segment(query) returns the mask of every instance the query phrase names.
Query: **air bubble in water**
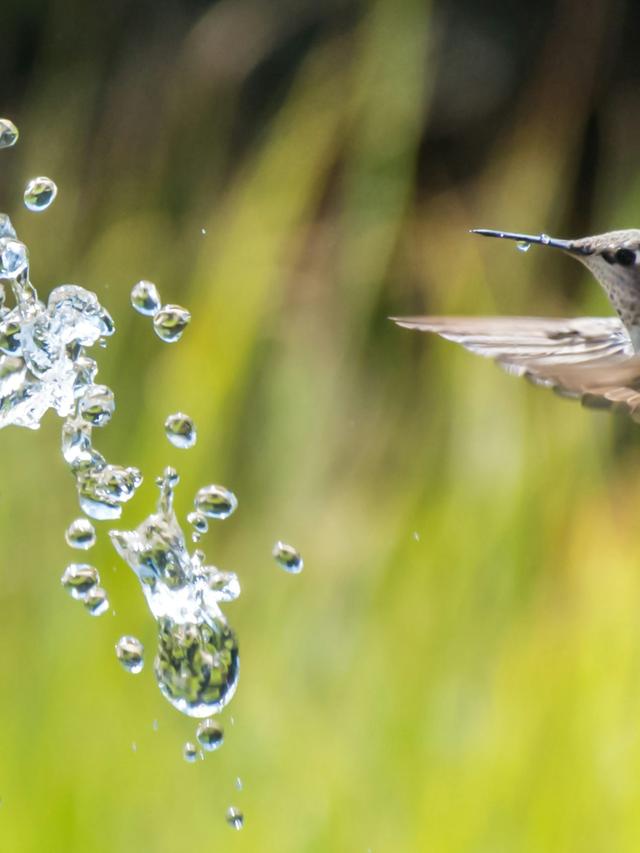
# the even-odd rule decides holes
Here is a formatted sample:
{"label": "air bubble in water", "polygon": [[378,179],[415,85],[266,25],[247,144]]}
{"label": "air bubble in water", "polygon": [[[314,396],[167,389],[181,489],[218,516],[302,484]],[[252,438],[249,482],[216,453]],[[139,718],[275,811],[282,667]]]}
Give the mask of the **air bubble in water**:
{"label": "air bubble in water", "polygon": [[226,822],[233,828],[238,831],[242,829],[244,825],[244,818],[243,813],[234,807],[228,807],[226,814]]}
{"label": "air bubble in water", "polygon": [[13,122],[5,118],[0,118],[0,149],[14,146],[19,137],[19,131]]}
{"label": "air bubble in water", "polygon": [[25,205],[30,211],[37,212],[47,209],[52,203],[57,195],[57,187],[54,181],[47,177],[42,176],[31,179],[26,186],[24,193],[24,201]]}
{"label": "air bubble in water", "polygon": [[197,437],[196,427],[192,419],[184,413],[178,412],[168,416],[164,425],[165,433],[171,444],[180,449],[188,449],[195,445]]}
{"label": "air bubble in water", "polygon": [[523,240],[519,240],[516,244],[516,248],[520,251],[524,253],[525,253],[530,250],[531,244],[528,242]]}
{"label": "air bubble in water", "polygon": [[196,745],[191,742],[187,742],[184,746],[183,751],[183,755],[185,760],[189,763],[193,763],[197,760],[198,756],[198,749]]}
{"label": "air bubble in water", "polygon": [[157,288],[155,284],[146,280],[141,280],[134,285],[130,296],[132,307],[142,315],[151,316],[155,315],[161,306],[160,296]]}
{"label": "air bubble in water", "polygon": [[106,386],[102,385],[90,385],[78,401],[78,412],[81,418],[92,426],[101,427],[108,423],[112,416],[115,409],[115,398],[112,390]]}
{"label": "air bubble in water", "polygon": [[78,518],[69,525],[65,534],[65,540],[70,547],[83,550],[88,550],[96,543],[96,533],[95,529],[89,520],[84,518]]}
{"label": "air bubble in water", "polygon": [[72,563],[67,566],[61,578],[61,582],[64,587],[74,599],[85,601],[91,592],[96,588],[100,581],[99,574],[96,568],[87,564],[80,564]]}
{"label": "air bubble in water", "polygon": [[132,674],[137,674],[142,671],[144,664],[144,646],[136,637],[130,636],[122,636],[117,643],[115,647],[117,658],[125,669]]}
{"label": "air bubble in water", "polygon": [[204,750],[209,751],[215,751],[222,745],[224,738],[224,732],[222,726],[212,719],[207,719],[199,725],[196,732],[196,736],[198,741]]}
{"label": "air bubble in water", "polygon": [[101,587],[95,585],[89,592],[83,600],[85,607],[90,614],[94,616],[99,616],[106,612],[109,608],[109,603],[106,591]]}
{"label": "air bubble in water", "polygon": [[169,304],[164,306],[157,311],[153,318],[153,324],[156,334],[164,341],[170,343],[177,342],[181,337],[185,329],[191,320],[191,315],[189,311],[181,306]]}
{"label": "air bubble in water", "polygon": [[200,512],[208,518],[212,518],[222,520],[227,518],[234,512],[237,507],[238,503],[236,496],[229,490],[222,486],[211,484],[200,489],[195,496],[194,503],[196,510]]}
{"label": "air bubble in water", "polygon": [[273,547],[272,554],[278,564],[289,573],[294,574],[298,574],[303,570],[304,562],[302,557],[296,548],[282,541],[277,541]]}

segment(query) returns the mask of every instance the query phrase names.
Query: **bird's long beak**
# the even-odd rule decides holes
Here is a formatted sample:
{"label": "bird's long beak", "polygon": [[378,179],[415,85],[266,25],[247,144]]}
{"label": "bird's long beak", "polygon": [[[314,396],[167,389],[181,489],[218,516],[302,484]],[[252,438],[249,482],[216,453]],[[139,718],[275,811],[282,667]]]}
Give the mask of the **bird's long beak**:
{"label": "bird's long beak", "polygon": [[588,248],[580,245],[580,241],[576,241],[564,240],[550,237],[545,234],[535,235],[531,235],[487,229],[473,229],[469,232],[483,236],[510,239],[526,245],[537,244],[558,248],[573,254],[586,255],[593,253]]}

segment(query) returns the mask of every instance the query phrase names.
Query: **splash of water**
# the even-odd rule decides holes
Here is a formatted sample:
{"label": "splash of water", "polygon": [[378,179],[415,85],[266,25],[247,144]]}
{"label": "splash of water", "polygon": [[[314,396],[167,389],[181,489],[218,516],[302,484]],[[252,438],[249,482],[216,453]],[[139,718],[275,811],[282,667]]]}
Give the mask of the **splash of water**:
{"label": "splash of water", "polygon": [[135,572],[141,584],[149,607],[158,625],[158,648],[154,664],[154,671],[161,692],[176,709],[192,717],[205,718],[220,711],[231,699],[236,689],[239,672],[238,643],[218,604],[232,600],[241,592],[237,578],[233,573],[225,573],[204,564],[204,554],[200,551],[189,554],[184,535],[173,509],[173,494],[179,478],[174,469],[168,467],[158,482],[160,493],[157,510],[132,531],[111,530],[110,536],[116,550]]}

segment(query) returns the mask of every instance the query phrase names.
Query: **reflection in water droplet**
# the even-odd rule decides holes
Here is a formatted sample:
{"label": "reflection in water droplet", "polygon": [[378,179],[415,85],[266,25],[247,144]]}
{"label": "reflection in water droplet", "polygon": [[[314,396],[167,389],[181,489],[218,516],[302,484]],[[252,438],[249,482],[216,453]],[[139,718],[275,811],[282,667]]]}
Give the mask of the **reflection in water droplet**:
{"label": "reflection in water droplet", "polygon": [[47,209],[55,199],[57,195],[57,187],[54,181],[47,177],[42,176],[31,179],[26,186],[24,193],[24,202],[26,207],[33,212],[38,212]]}
{"label": "reflection in water droplet", "polygon": [[89,594],[100,582],[99,574],[96,568],[87,564],[80,564],[72,563],[67,566],[61,578],[61,582],[64,587],[74,599],[85,601]]}
{"label": "reflection in water droplet", "polygon": [[238,831],[242,829],[244,824],[244,817],[241,811],[234,807],[228,807],[226,814],[226,820],[229,825],[230,826]]}
{"label": "reflection in water droplet", "polygon": [[198,748],[194,743],[190,742],[186,742],[183,749],[183,755],[186,762],[193,763],[197,760],[198,756]]}
{"label": "reflection in water droplet", "polygon": [[165,305],[156,312],[153,318],[154,329],[157,335],[164,341],[170,343],[177,342],[181,337],[185,329],[191,320],[191,313],[186,309],[177,305]]}
{"label": "reflection in water droplet", "polygon": [[19,137],[19,131],[13,122],[5,118],[0,118],[0,149],[13,146],[17,141]]}
{"label": "reflection in water droplet", "polygon": [[144,664],[144,646],[136,637],[125,635],[120,638],[115,647],[117,657],[125,669],[132,674],[137,674],[142,671]]}
{"label": "reflection in water droplet", "polygon": [[282,541],[277,541],[273,548],[272,553],[277,563],[288,572],[294,574],[298,574],[303,570],[304,564],[303,560],[299,552],[292,546]]}
{"label": "reflection in water droplet", "polygon": [[77,549],[86,550],[90,549],[96,543],[96,533],[95,529],[89,520],[84,518],[78,518],[72,522],[67,529],[65,536],[66,541],[69,546]]}
{"label": "reflection in water droplet", "polygon": [[102,385],[90,385],[79,400],[78,405],[78,412],[81,418],[92,426],[97,427],[102,427],[110,420],[115,410],[115,399],[112,390],[106,386]]}
{"label": "reflection in water droplet", "polygon": [[207,751],[215,751],[222,745],[224,738],[224,732],[219,723],[212,719],[207,719],[198,726],[196,734],[197,739],[202,747]]}
{"label": "reflection in water droplet", "polygon": [[140,280],[132,289],[130,299],[134,309],[143,315],[152,316],[159,310],[161,303],[159,292],[155,284],[146,280]]}
{"label": "reflection in water droplet", "polygon": [[102,587],[94,586],[83,599],[85,607],[92,616],[99,616],[105,613],[109,608],[109,603],[106,591]]}
{"label": "reflection in water droplet", "polygon": [[516,246],[517,249],[522,252],[526,252],[530,250],[531,244],[525,241],[517,241]]}
{"label": "reflection in water droplet", "polygon": [[236,496],[229,490],[222,486],[213,484],[204,487],[199,490],[196,495],[194,501],[195,508],[204,515],[209,518],[222,520],[227,518],[234,512],[237,507],[238,503]]}
{"label": "reflection in water droplet", "polygon": [[168,416],[164,425],[165,433],[171,444],[180,449],[187,449],[194,446],[197,438],[197,434],[194,422],[188,415],[178,412]]}

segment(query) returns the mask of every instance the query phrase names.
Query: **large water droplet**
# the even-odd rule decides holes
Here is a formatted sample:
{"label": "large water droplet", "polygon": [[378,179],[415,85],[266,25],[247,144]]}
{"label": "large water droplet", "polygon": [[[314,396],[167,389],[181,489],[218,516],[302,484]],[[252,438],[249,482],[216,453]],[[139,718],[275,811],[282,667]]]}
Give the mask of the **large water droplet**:
{"label": "large water droplet", "polygon": [[101,587],[96,586],[92,588],[84,599],[83,599],[85,607],[90,614],[94,616],[99,616],[105,613],[109,608],[109,603],[106,591]]}
{"label": "large water droplet", "polygon": [[294,574],[300,573],[304,567],[304,562],[302,557],[296,548],[282,541],[277,541],[274,546],[272,552],[273,556],[278,564],[289,573]]}
{"label": "large water droplet", "polygon": [[228,807],[226,814],[226,823],[233,828],[238,831],[242,829],[244,825],[244,817],[241,811],[234,807]]}
{"label": "large water droplet", "polygon": [[137,674],[142,671],[144,663],[144,647],[140,640],[132,636],[125,635],[120,638],[115,647],[117,657],[120,662],[127,671],[133,674]]}
{"label": "large water droplet", "polygon": [[64,587],[74,599],[85,601],[87,597],[96,587],[100,582],[99,574],[96,568],[87,564],[80,564],[72,563],[67,566],[61,578],[61,582]]}
{"label": "large water droplet", "polygon": [[207,719],[198,726],[196,733],[197,739],[205,751],[215,751],[222,745],[224,738],[224,732],[222,726],[216,721],[212,719]]}
{"label": "large water droplet", "polygon": [[169,304],[164,306],[157,311],[153,318],[154,329],[157,335],[164,341],[170,343],[177,342],[181,337],[185,329],[190,322],[191,318],[190,312],[181,306]]}
{"label": "large water droplet", "polygon": [[176,448],[187,449],[195,445],[197,437],[196,429],[193,421],[188,415],[178,412],[168,416],[164,425],[166,437]]}
{"label": "large water droplet", "polygon": [[13,122],[5,118],[0,118],[0,149],[14,146],[19,137],[19,131]]}
{"label": "large water droplet", "polygon": [[34,212],[39,212],[48,208],[57,196],[57,187],[54,181],[47,177],[42,176],[31,179],[26,186],[24,193],[24,203],[27,208]]}
{"label": "large water droplet", "polygon": [[155,315],[161,306],[160,296],[157,288],[155,284],[146,280],[141,280],[133,286],[130,296],[132,307],[142,315],[151,316]]}
{"label": "large water droplet", "polygon": [[183,749],[183,756],[185,760],[189,763],[193,763],[197,760],[198,756],[198,748],[194,743],[190,742],[186,742]]}
{"label": "large water droplet", "polygon": [[115,409],[115,398],[112,390],[106,386],[102,385],[91,385],[86,390],[78,402],[78,413],[85,421],[95,427],[103,427],[111,418]]}
{"label": "large water droplet", "polygon": [[519,240],[516,244],[516,248],[520,251],[524,253],[528,252],[531,246],[532,245],[528,242],[523,240]]}
{"label": "large water droplet", "polygon": [[69,525],[65,534],[65,538],[68,545],[73,548],[84,550],[92,548],[96,541],[96,533],[95,529],[89,520],[84,518],[78,518]]}
{"label": "large water droplet", "polygon": [[231,515],[237,507],[238,503],[236,496],[229,490],[222,486],[211,484],[200,489],[195,496],[194,503],[196,510],[200,512],[208,518],[219,519],[225,519]]}

